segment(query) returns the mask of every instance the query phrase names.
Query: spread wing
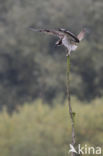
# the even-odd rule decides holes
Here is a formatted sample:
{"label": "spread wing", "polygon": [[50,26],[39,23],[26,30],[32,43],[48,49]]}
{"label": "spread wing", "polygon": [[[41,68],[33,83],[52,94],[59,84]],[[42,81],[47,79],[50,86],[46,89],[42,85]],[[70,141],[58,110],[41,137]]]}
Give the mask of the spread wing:
{"label": "spread wing", "polygon": [[83,29],[78,35],[77,37],[79,40],[80,42],[83,38],[84,39],[86,32],[88,32],[88,30],[87,29]]}
{"label": "spread wing", "polygon": [[29,29],[33,31],[47,33],[45,34],[57,36],[60,38],[64,37],[64,33],[61,32],[56,30],[42,29],[36,29],[33,27],[29,27]]}
{"label": "spread wing", "polygon": [[74,41],[78,43],[80,42],[78,38],[79,37],[75,37],[77,36],[75,35],[71,32],[65,29],[61,28],[59,29],[58,30],[66,34],[67,35],[71,36]]}

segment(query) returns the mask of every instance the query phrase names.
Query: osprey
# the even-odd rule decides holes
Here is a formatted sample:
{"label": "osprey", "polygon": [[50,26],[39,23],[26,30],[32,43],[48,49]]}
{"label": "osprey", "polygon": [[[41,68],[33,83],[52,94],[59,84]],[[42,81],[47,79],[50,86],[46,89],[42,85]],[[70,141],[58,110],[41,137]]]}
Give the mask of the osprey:
{"label": "osprey", "polygon": [[64,45],[62,46],[66,47],[67,51],[67,56],[70,55],[71,51],[75,51],[77,49],[78,45],[83,38],[84,38],[86,31],[86,29],[83,29],[77,36],[75,35],[71,32],[65,29],[61,28],[60,28],[56,30],[42,29],[36,29],[33,27],[29,27],[29,29],[31,29],[33,31],[39,32],[43,32],[49,35],[53,35],[58,37],[59,39],[56,43],[57,46]]}

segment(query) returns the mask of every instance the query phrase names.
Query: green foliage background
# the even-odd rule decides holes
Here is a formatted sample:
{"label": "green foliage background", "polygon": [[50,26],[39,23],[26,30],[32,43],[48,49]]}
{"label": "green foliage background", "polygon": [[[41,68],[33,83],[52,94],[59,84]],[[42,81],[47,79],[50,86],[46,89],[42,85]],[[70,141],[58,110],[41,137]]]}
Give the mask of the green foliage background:
{"label": "green foliage background", "polygon": [[[65,155],[68,156],[69,144],[70,142],[71,144],[71,128],[68,111],[68,106],[66,101],[64,105],[63,105],[57,101],[54,102],[54,106],[52,108],[48,105],[47,104],[43,104],[41,100],[37,100],[29,106],[27,102],[23,107],[18,107],[18,111],[13,113],[10,117],[5,109],[4,110],[0,115],[0,155],[5,156],[40,156],[50,156],[52,155],[57,156],[61,156]],[[76,119],[75,123],[76,127],[76,142],[82,146],[85,144],[96,147],[98,146],[103,148],[103,119],[102,121],[103,115],[103,99],[94,99],[96,100],[91,103],[91,105],[84,105],[79,101],[75,98],[72,98],[73,108],[76,112]]]}
{"label": "green foliage background", "polygon": [[86,37],[86,38],[80,45],[76,52],[72,53],[71,58],[71,93],[79,98],[79,99],[89,101],[95,98],[103,95],[103,87],[102,82],[103,76],[102,72],[103,68],[103,42],[102,31],[103,4],[102,0],[60,0],[37,0],[19,0],[15,1],[11,0],[2,0],[0,6],[0,106],[7,105],[10,111],[14,109],[18,104],[22,104],[27,101],[30,102],[37,98],[41,97],[45,101],[51,104],[53,99],[61,95],[63,100],[65,100],[66,92],[65,74],[66,72],[66,53],[64,48],[55,47],[56,38],[37,33],[32,32],[28,30],[28,27],[32,25],[37,28],[54,28],[63,27],[68,29],[77,35],[84,26],[88,28],[90,32]]}
{"label": "green foliage background", "polygon": [[68,108],[66,98],[66,50],[62,47],[56,47],[55,44],[56,38],[37,33],[32,32],[27,28],[32,25],[36,28],[52,28],[50,29],[61,27],[66,28],[76,34],[80,32],[83,27],[87,27],[89,29],[89,33],[83,42],[81,42],[77,51],[71,54],[71,60],[70,87],[72,98],[73,111],[76,111],[76,133],[77,143],[90,145],[103,147],[103,105],[102,107],[103,99],[103,52],[103,37],[102,33],[103,29],[103,0],[24,0],[1,0],[0,3],[0,156],[45,156],[49,155],[58,156],[68,155],[69,145],[71,142],[71,127],[68,114]]}

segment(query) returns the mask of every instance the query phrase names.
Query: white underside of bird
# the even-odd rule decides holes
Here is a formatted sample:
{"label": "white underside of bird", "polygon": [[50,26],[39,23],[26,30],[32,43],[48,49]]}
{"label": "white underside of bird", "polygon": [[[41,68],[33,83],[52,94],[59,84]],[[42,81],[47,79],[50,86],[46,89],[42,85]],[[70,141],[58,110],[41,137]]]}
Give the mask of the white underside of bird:
{"label": "white underside of bird", "polygon": [[64,38],[62,40],[62,44],[67,48],[68,52],[69,55],[71,51],[75,51],[76,50],[78,46],[75,44],[71,44],[67,37],[68,36],[64,36]]}

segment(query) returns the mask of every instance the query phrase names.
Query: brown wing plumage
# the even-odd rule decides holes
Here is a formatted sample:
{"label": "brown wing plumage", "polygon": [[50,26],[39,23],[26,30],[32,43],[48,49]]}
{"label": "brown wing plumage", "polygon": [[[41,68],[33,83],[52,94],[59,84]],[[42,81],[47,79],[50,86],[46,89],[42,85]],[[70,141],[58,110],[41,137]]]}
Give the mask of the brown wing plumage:
{"label": "brown wing plumage", "polygon": [[75,35],[71,32],[65,29],[61,28],[58,29],[58,30],[72,37],[72,40],[73,38],[75,42],[79,43],[79,39],[75,36],[77,35]]}
{"label": "brown wing plumage", "polygon": [[56,30],[42,29],[36,29],[32,27],[29,27],[30,30],[38,32],[43,32],[49,35],[59,36],[57,37],[61,38],[65,35],[63,33]]}
{"label": "brown wing plumage", "polygon": [[79,43],[85,36],[86,30],[87,29],[83,29],[77,36],[75,35],[71,32],[65,29],[61,28],[60,28],[57,30],[42,29],[36,29],[33,27],[29,27],[29,29],[33,31],[47,33],[45,34],[56,36],[60,38],[61,39],[66,35],[68,35],[69,36],[71,41]]}

